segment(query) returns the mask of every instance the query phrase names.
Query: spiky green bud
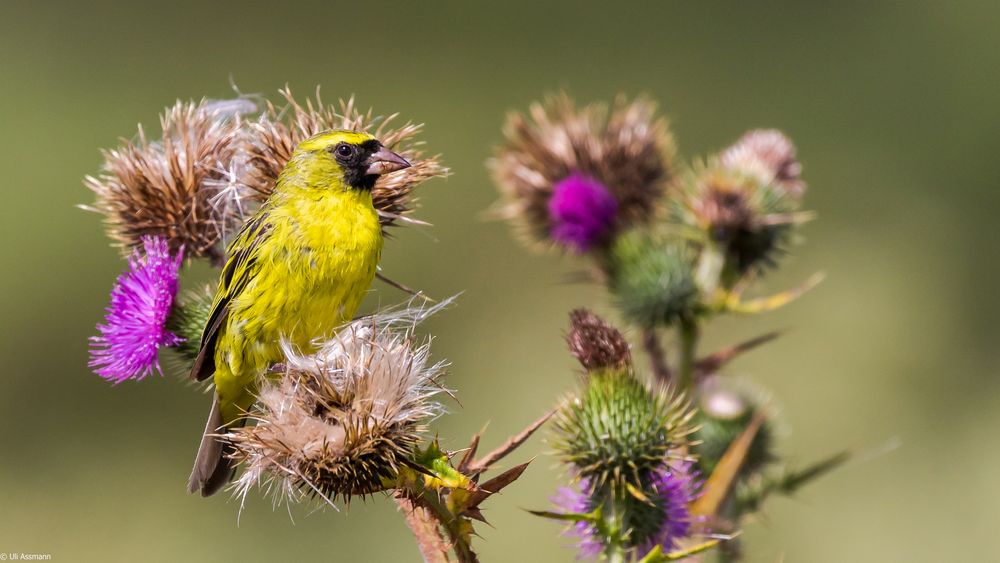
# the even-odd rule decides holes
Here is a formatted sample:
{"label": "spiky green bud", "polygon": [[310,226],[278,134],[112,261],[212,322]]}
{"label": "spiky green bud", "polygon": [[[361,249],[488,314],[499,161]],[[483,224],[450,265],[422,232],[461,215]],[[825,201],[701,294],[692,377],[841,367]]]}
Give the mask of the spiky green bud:
{"label": "spiky green bud", "polygon": [[[714,389],[702,396],[699,409],[694,419],[697,429],[693,434],[694,442],[693,450],[698,458],[698,465],[701,472],[706,475],[712,474],[721,458],[732,443],[746,428],[756,413],[758,408],[745,397],[731,390]],[[749,475],[775,459],[773,451],[774,435],[772,425],[765,419],[751,444],[745,463],[741,469],[741,475]]]}
{"label": "spiky green bud", "polygon": [[644,478],[661,465],[668,456],[687,444],[686,437],[690,432],[687,422],[691,416],[680,399],[670,399],[664,394],[652,391],[625,370],[603,370],[590,373],[585,387],[580,396],[564,407],[557,416],[555,424],[557,434],[556,449],[563,461],[572,465],[575,474],[587,480],[596,488],[612,483],[640,487]]}
{"label": "spiky green bud", "polygon": [[212,309],[214,296],[210,288],[206,287],[205,289],[188,292],[178,298],[171,311],[166,324],[167,329],[184,340],[173,348],[186,360],[192,361],[196,358],[200,348],[201,337]]}
{"label": "spiky green bud", "polygon": [[696,315],[699,298],[699,290],[694,277],[695,257],[684,241],[667,239],[641,230],[634,230],[617,238],[612,247],[608,259],[609,287],[625,316],[633,323],[645,327],[671,324],[682,318]]}

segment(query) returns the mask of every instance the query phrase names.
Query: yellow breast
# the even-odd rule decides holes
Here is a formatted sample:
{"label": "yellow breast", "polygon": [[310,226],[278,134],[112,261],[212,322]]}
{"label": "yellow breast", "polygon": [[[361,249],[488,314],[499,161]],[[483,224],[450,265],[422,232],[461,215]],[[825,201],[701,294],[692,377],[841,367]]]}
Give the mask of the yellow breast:
{"label": "yellow breast", "polygon": [[353,318],[374,277],[382,246],[381,228],[368,191],[301,190],[291,192],[281,204],[273,207],[268,217],[270,231],[259,249],[256,275],[230,306],[230,321],[216,356],[225,355],[230,374],[245,383],[282,359],[280,344],[282,338],[305,352],[311,351],[313,341],[330,336],[336,328]]}

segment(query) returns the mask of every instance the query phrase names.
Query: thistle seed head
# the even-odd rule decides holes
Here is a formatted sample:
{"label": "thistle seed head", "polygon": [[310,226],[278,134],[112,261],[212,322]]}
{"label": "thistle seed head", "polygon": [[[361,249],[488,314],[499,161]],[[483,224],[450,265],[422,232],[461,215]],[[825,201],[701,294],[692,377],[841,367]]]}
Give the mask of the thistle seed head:
{"label": "thistle seed head", "polygon": [[415,204],[412,193],[419,184],[430,178],[448,176],[449,170],[441,164],[439,156],[424,156],[423,142],[416,139],[424,125],[408,122],[397,126],[398,113],[383,117],[374,115],[371,109],[364,113],[356,107],[353,97],[334,106],[324,104],[317,91],[315,100],[307,99],[304,105],[300,104],[287,87],[280,92],[287,104],[280,107],[268,102],[264,112],[257,121],[249,124],[251,141],[248,150],[248,160],[255,174],[248,182],[258,200],[264,200],[273,190],[276,179],[287,163],[297,145],[304,140],[328,129],[344,129],[368,132],[410,162],[411,166],[395,173],[380,176],[372,190],[373,204],[379,214],[382,227],[388,227],[399,221],[406,221]]}
{"label": "thistle seed head", "polygon": [[444,365],[429,362],[429,341],[416,343],[412,331],[416,323],[441,307],[430,309],[414,309],[358,320],[343,328],[335,337],[322,343],[315,354],[304,355],[286,345],[286,372],[280,382],[266,384],[259,394],[260,413],[256,425],[236,430],[228,435],[246,469],[237,482],[237,493],[244,495],[253,487],[264,484],[280,500],[297,501],[308,496],[320,496],[329,504],[340,498],[346,502],[356,495],[366,496],[391,487],[400,467],[407,462],[424,431],[426,422],[442,410],[433,397],[442,390],[436,381]]}
{"label": "thistle seed head", "polygon": [[219,214],[217,199],[222,185],[235,182],[240,190],[240,179],[248,174],[240,156],[246,141],[239,114],[254,105],[244,99],[221,104],[216,102],[178,103],[161,114],[162,139],[150,142],[141,127],[135,140],[125,142],[120,148],[102,152],[105,160],[100,175],[87,177],[84,184],[96,194],[96,204],[87,208],[104,214],[109,236],[125,249],[139,247],[144,236],[164,237],[173,252],[183,247],[190,256],[202,256],[210,252],[220,240],[229,221]]}
{"label": "thistle seed head", "polygon": [[[611,109],[601,103],[578,108],[567,95],[560,93],[530,107],[528,116],[518,113],[510,114],[504,129],[506,141],[491,164],[495,180],[503,198],[499,215],[511,220],[529,240],[549,244],[554,241],[587,251],[607,239],[610,233],[625,226],[647,222],[653,215],[673,176],[672,161],[675,147],[665,119],[656,117],[654,104],[644,97],[628,102],[621,96]],[[572,222],[553,210],[552,200],[562,182],[571,177],[583,178],[601,190],[580,190],[569,204],[557,203],[554,208],[571,210]],[[572,237],[566,234],[566,223],[577,226]]]}

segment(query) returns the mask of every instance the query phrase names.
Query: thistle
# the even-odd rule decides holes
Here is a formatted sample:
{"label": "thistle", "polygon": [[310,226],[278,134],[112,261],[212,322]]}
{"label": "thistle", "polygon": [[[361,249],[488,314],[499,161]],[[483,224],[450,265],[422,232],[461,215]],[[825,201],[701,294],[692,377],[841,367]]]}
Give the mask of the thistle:
{"label": "thistle", "polygon": [[554,184],[552,197],[549,201],[549,213],[552,226],[551,235],[553,240],[582,253],[594,246],[605,242],[613,227],[619,204],[603,185],[596,181],[580,174],[574,174]]}
{"label": "thistle", "polygon": [[260,391],[257,425],[232,431],[227,437],[236,447],[237,457],[247,468],[235,485],[239,495],[245,495],[252,487],[264,485],[280,499],[296,502],[306,496],[318,496],[329,503],[392,489],[400,468],[408,463],[429,419],[441,412],[441,406],[433,399],[442,389],[435,383],[444,365],[429,362],[429,342],[416,343],[412,331],[415,324],[435,310],[406,309],[399,312],[360,319],[343,328],[334,338],[322,343],[313,355],[286,348],[285,374],[279,382],[270,383]]}
{"label": "thistle", "polygon": [[643,328],[674,324],[681,320],[691,318],[698,314],[700,294],[695,277],[695,253],[683,240],[665,241],[663,237],[638,229],[619,236],[610,250],[606,268],[609,289],[622,312],[629,321]]}
{"label": "thistle", "polygon": [[220,253],[217,247],[228,223],[212,201],[220,194],[220,187],[247,175],[240,156],[245,142],[240,113],[254,110],[254,105],[245,99],[221,104],[216,102],[178,103],[161,114],[162,140],[149,141],[140,125],[137,140],[126,142],[117,149],[102,152],[105,160],[101,175],[87,177],[84,184],[97,195],[96,204],[85,208],[104,214],[109,238],[126,249],[140,246],[145,236],[165,238],[172,252],[184,248],[189,256],[202,256]]}
{"label": "thistle", "polygon": [[781,132],[770,130],[759,130],[747,133],[736,143],[723,151],[719,157],[700,167],[689,179],[682,202],[680,221],[701,230],[710,252],[722,253],[722,271],[718,273],[724,286],[731,287],[736,281],[749,272],[775,266],[779,256],[785,251],[794,225],[807,217],[799,211],[805,186],[799,176],[801,167],[795,159],[795,148]]}
{"label": "thistle", "polygon": [[336,128],[369,131],[412,163],[404,172],[380,177],[372,192],[374,205],[385,227],[400,221],[415,221],[407,217],[414,205],[413,189],[428,178],[448,176],[437,156],[424,157],[417,136],[423,125],[408,123],[394,128],[395,114],[382,118],[357,110],[352,99],[337,106],[324,106],[319,98],[301,106],[286,88],[281,92],[289,105],[280,108],[268,101],[262,113],[250,98],[175,104],[161,115],[162,139],[149,141],[143,128],[139,128],[137,140],[125,142],[122,147],[104,152],[103,173],[85,178],[85,185],[98,196],[95,204],[83,208],[104,214],[109,237],[124,248],[137,247],[145,234],[166,237],[172,251],[184,247],[190,257],[208,257],[220,266],[224,243],[271,192],[277,177],[299,142],[326,129]]}
{"label": "thistle", "polygon": [[510,115],[504,129],[506,141],[491,164],[495,180],[503,197],[499,215],[515,222],[518,229],[530,240],[548,245],[553,243],[582,252],[602,248],[616,232],[629,226],[648,222],[655,214],[657,205],[672,180],[674,144],[665,119],[655,117],[655,104],[643,98],[628,103],[622,96],[612,108],[597,104],[577,108],[568,96],[561,94],[529,107],[530,118],[516,112]]}
{"label": "thistle", "polygon": [[[704,163],[695,164],[679,183],[673,179],[673,144],[663,120],[653,118],[653,105],[643,99],[628,105],[577,107],[563,94],[532,105],[527,115],[510,114],[504,128],[505,142],[490,165],[503,199],[499,210],[529,241],[592,256],[589,278],[604,284],[621,317],[641,330],[641,342],[659,387],[653,389],[637,379],[628,343],[619,331],[585,310],[574,311],[567,343],[586,371],[580,390],[555,415],[555,453],[565,465],[571,482],[552,499],[559,511],[535,513],[570,524],[566,534],[576,538],[581,556],[649,562],[673,561],[704,551],[724,542],[721,560],[736,560],[739,543],[720,535],[695,544],[688,540],[708,532],[736,532],[746,511],[755,510],[771,492],[791,492],[805,481],[842,462],[842,455],[799,470],[786,469],[773,451],[773,428],[762,407],[745,394],[713,384],[718,369],[738,355],[774,338],[772,333],[701,356],[698,343],[708,321],[724,313],[752,314],[773,310],[797,298],[821,279],[817,275],[798,287],[765,297],[746,297],[759,272],[775,267],[796,233],[794,227],[812,216],[800,210],[805,188],[793,143],[778,130],[753,130]],[[677,350],[668,354],[660,340],[665,330],[674,333]],[[688,409],[685,396],[698,401]],[[661,201],[671,212],[658,213]],[[702,491],[698,475],[707,475]]]}
{"label": "thistle", "polygon": [[587,310],[576,310],[571,316],[572,327],[568,339],[572,351],[588,371],[580,395],[568,403],[557,415],[555,423],[557,431],[556,450],[563,462],[570,464],[579,478],[587,479],[593,487],[636,485],[674,453],[687,445],[686,437],[692,430],[686,425],[692,414],[685,409],[682,400],[668,398],[665,394],[651,390],[632,375],[630,359],[622,344],[625,340],[618,331]]}
{"label": "thistle", "polygon": [[582,478],[588,478],[596,488],[608,485],[639,485],[645,476],[687,444],[686,436],[692,431],[687,425],[691,415],[684,409],[682,401],[672,400],[652,391],[628,373],[621,371],[599,371],[589,373],[583,392],[558,414],[555,423],[557,431],[556,450],[562,461],[573,466]]}
{"label": "thistle", "polygon": [[256,173],[249,182],[256,199],[263,200],[271,193],[278,175],[288,161],[295,147],[303,140],[327,129],[345,129],[369,132],[389,148],[403,156],[411,165],[408,169],[380,177],[372,190],[373,204],[384,228],[400,221],[406,222],[415,204],[412,195],[414,188],[426,179],[448,176],[449,170],[441,164],[438,156],[424,156],[421,142],[415,138],[423,130],[423,125],[410,122],[396,126],[397,113],[377,118],[371,109],[363,113],[356,107],[353,97],[334,106],[323,104],[318,92],[314,101],[307,99],[304,106],[296,100],[289,89],[285,88],[281,93],[288,105],[280,108],[268,101],[265,111],[258,120],[249,125],[251,140],[248,150],[248,159]]}
{"label": "thistle", "polygon": [[104,323],[97,326],[99,336],[91,337],[90,366],[100,376],[115,383],[131,379],[141,380],[155,371],[163,374],[157,357],[160,347],[177,345],[183,339],[166,329],[166,325],[178,290],[178,273],[183,257],[183,251],[171,254],[166,239],[147,236],[142,238],[143,250],[135,249],[128,260],[128,269],[118,277],[113,288]]}
{"label": "thistle", "polygon": [[638,553],[647,553],[659,546],[664,553],[680,547],[682,541],[692,536],[698,518],[691,514],[690,506],[698,497],[701,484],[693,463],[689,461],[675,461],[663,465],[652,474],[650,486],[654,494],[652,498],[652,506],[646,505],[642,509],[646,511],[652,510],[651,520],[659,525],[639,547]]}
{"label": "thistle", "polygon": [[566,465],[576,487],[563,487],[553,500],[561,510],[552,517],[574,521],[567,533],[579,539],[580,554],[587,557],[601,553],[628,552],[638,558],[656,546],[668,551],[690,534],[692,518],[687,510],[697,491],[690,474],[691,464],[683,460],[691,428],[688,423],[692,415],[680,398],[671,398],[666,391],[649,389],[634,377],[627,345],[621,333],[589,311],[577,310],[571,314],[572,327],[567,338],[571,351],[587,370],[583,391],[559,411],[555,419],[556,454]]}

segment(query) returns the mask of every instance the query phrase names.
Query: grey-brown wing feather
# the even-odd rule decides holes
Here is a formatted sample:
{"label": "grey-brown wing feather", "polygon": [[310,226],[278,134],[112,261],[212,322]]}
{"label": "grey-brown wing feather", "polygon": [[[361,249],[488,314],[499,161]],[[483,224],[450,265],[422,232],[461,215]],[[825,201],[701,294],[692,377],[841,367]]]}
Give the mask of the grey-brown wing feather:
{"label": "grey-brown wing feather", "polygon": [[195,380],[202,381],[213,375],[215,371],[215,354],[216,344],[228,318],[229,305],[234,298],[239,295],[250,281],[256,260],[256,251],[260,243],[270,230],[270,225],[266,222],[267,212],[262,210],[245,224],[229,249],[229,258],[224,267],[216,301],[210,314],[203,333],[198,354],[193,364],[190,377]]}

